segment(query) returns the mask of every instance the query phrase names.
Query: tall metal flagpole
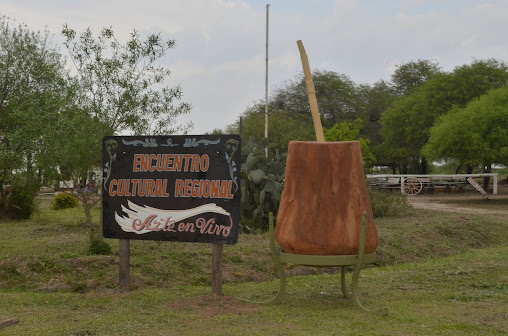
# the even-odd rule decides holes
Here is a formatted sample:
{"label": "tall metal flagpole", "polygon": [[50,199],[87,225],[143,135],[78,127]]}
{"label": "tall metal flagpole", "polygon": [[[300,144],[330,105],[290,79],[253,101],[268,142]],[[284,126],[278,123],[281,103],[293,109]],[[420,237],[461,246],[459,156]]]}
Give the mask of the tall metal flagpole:
{"label": "tall metal flagpole", "polygon": [[[268,115],[269,117],[268,110],[268,61],[269,39],[269,8],[270,4],[266,4],[266,47],[265,70],[265,132],[264,136],[268,139]],[[266,157],[268,157],[268,145],[265,150],[266,150]]]}

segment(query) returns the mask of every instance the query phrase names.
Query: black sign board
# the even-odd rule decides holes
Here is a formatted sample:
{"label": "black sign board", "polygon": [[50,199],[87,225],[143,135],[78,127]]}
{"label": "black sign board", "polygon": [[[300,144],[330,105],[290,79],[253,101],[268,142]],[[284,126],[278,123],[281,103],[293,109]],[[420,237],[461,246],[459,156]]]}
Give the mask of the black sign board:
{"label": "black sign board", "polygon": [[239,135],[190,135],[186,136],[113,136],[103,138],[103,164],[104,170],[102,190],[103,198],[103,234],[106,238],[174,241],[235,244],[238,239],[238,229],[240,217],[240,176],[241,148]]}

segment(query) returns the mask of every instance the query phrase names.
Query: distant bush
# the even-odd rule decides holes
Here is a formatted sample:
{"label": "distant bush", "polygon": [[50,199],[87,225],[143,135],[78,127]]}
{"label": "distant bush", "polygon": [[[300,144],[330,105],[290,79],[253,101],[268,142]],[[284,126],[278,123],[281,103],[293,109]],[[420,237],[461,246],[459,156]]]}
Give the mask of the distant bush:
{"label": "distant bush", "polygon": [[5,212],[4,216],[13,219],[29,219],[37,209],[37,205],[35,201],[35,198],[38,193],[40,187],[36,180],[32,179],[25,175],[20,175],[11,182],[11,189],[8,194],[5,209],[0,209],[0,213]]}
{"label": "distant bush", "polygon": [[64,193],[59,193],[53,199],[51,208],[54,210],[58,210],[62,209],[73,208],[78,206],[78,201],[76,197],[72,195]]}
{"label": "distant bush", "polygon": [[88,248],[87,254],[92,255],[111,255],[112,253],[112,249],[110,245],[107,242],[99,240],[94,240]]}
{"label": "distant bush", "polygon": [[376,190],[369,190],[369,192],[374,218],[387,217],[398,217],[406,215],[410,213],[412,209],[411,205],[407,201],[407,197],[399,192],[395,192]]}

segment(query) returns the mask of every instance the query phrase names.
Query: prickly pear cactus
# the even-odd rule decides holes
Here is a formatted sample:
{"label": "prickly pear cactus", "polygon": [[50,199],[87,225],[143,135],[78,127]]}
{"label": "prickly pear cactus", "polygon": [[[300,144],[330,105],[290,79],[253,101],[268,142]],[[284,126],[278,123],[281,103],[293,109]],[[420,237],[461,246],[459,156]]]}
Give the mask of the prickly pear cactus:
{"label": "prickly pear cactus", "polygon": [[251,136],[242,149],[242,198],[241,202],[244,221],[241,229],[248,232],[259,231],[263,231],[267,229],[267,218],[269,212],[277,213],[282,193],[285,170],[285,155],[280,156],[278,153],[272,158],[267,159],[265,150],[268,144],[268,140],[265,137],[258,142]]}

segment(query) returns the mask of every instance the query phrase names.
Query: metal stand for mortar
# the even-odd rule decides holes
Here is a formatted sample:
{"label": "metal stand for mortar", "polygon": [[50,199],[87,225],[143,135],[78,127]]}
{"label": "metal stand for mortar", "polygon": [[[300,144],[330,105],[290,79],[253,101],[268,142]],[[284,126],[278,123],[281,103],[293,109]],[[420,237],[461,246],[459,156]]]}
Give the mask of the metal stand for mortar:
{"label": "metal stand for mortar", "polygon": [[[331,267],[341,266],[341,287],[343,295],[347,299],[352,299],[355,306],[363,311],[372,312],[374,311],[365,308],[360,302],[358,296],[358,280],[361,269],[364,264],[372,263],[376,261],[376,253],[365,254],[366,226],[366,218],[367,214],[365,211],[362,216],[362,221],[358,255],[342,255],[338,256],[332,255],[303,255],[284,253],[277,247],[275,243],[273,219],[273,214],[269,213],[269,224],[270,246],[272,257],[276,266],[280,281],[280,287],[278,293],[271,299],[265,302],[260,302],[260,304],[270,304],[279,303],[286,291],[286,275],[283,267],[283,263],[288,263],[308,266]],[[354,270],[352,278],[351,291],[349,292],[346,285],[346,266],[354,266]],[[385,308],[378,312],[386,313]]]}

